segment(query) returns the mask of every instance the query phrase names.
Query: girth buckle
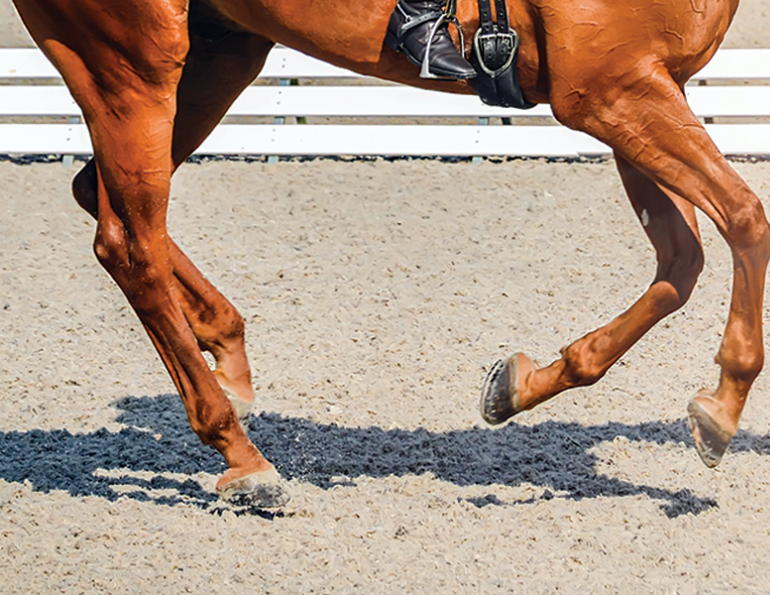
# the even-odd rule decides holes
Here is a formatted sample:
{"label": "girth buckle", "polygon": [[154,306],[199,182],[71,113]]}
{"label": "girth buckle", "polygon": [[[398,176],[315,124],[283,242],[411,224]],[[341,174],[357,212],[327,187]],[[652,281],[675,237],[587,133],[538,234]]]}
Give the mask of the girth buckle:
{"label": "girth buckle", "polygon": [[474,45],[479,65],[485,73],[491,76],[495,76],[510,67],[517,53],[519,45],[519,38],[515,31],[510,29],[507,33],[502,32],[484,33],[479,28],[474,37]]}

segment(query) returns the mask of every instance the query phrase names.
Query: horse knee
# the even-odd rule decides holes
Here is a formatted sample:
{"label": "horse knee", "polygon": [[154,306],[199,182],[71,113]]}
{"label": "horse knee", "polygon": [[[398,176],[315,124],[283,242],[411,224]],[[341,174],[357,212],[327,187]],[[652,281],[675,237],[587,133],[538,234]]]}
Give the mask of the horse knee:
{"label": "horse knee", "polygon": [[171,271],[164,268],[162,258],[158,255],[160,251],[153,249],[154,242],[134,238],[129,240],[124,226],[118,218],[107,218],[101,217],[99,222],[94,243],[94,252],[100,263],[116,282],[129,300],[133,308],[140,316],[144,314],[152,315],[162,309],[156,289],[168,284]]}
{"label": "horse knee", "polygon": [[125,234],[125,230],[118,220],[113,218],[102,218],[98,223],[93,245],[94,254],[104,269],[120,283],[116,277],[121,269],[128,265],[128,249]]}

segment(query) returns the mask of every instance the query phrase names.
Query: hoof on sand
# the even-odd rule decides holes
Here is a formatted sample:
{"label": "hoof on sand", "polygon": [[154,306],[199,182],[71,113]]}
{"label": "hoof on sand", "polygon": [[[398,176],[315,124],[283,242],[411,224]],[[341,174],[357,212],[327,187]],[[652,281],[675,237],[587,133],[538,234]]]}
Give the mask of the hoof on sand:
{"label": "hoof on sand", "polygon": [[282,480],[276,469],[272,468],[266,471],[258,472],[232,481],[216,489],[220,498],[232,505],[240,507],[269,508],[275,508],[285,505],[291,499],[282,486]]}
{"label": "hoof on sand", "polygon": [[480,411],[483,418],[489,425],[500,425],[523,410],[519,406],[518,376],[519,370],[519,359],[527,357],[518,352],[506,360],[498,360],[492,367],[488,373],[483,386],[480,403]]}
{"label": "hoof on sand", "polygon": [[696,398],[691,401],[688,406],[688,421],[698,454],[705,465],[710,468],[716,467],[721,460],[731,440],[732,434],[722,428],[714,419],[703,405],[703,401],[716,401],[708,395],[699,394]]}

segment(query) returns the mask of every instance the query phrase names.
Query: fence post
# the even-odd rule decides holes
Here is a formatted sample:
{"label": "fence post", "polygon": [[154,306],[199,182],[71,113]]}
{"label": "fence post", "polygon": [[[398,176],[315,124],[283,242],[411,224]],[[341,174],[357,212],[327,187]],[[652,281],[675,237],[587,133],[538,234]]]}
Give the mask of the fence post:
{"label": "fence post", "polygon": [[[485,126],[489,124],[489,117],[478,117],[478,125]],[[478,156],[472,156],[472,164],[477,165],[481,163],[484,157]]]}
{"label": "fence post", "polygon": [[[279,86],[299,86],[299,79],[279,79]],[[285,117],[281,116],[276,116],[274,119],[274,125],[281,125],[285,124]],[[278,162],[278,155],[270,155],[267,159],[267,164],[274,164]],[[296,119],[297,124],[306,124],[307,122],[305,117],[297,116]]]}
{"label": "fence post", "polygon": [[[74,160],[74,155],[68,154],[69,155],[64,155],[62,159],[62,163],[64,167],[72,167]],[[81,119],[80,116],[74,116],[69,118],[69,123],[73,125],[79,124]]]}

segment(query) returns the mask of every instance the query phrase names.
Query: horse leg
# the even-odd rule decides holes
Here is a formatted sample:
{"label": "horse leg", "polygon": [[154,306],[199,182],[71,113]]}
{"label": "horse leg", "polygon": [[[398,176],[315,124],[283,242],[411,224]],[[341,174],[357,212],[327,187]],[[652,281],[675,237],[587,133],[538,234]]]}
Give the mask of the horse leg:
{"label": "horse leg", "polygon": [[[193,38],[177,92],[177,109],[175,118],[172,155],[174,169],[178,168],[211,132],[243,89],[258,75],[273,44],[259,37],[243,33],[234,33],[216,42]],[[239,418],[244,424],[252,413],[255,398],[244,340],[244,321],[238,311],[202,274],[170,237],[169,253],[174,273],[173,283],[183,310],[201,349],[212,354],[216,362],[214,375],[230,400]],[[73,193],[78,203],[94,217],[98,218],[96,164],[92,158],[73,179]]]}
{"label": "horse leg", "polygon": [[608,101],[609,93],[593,100],[592,113],[575,119],[578,126],[611,146],[619,154],[661,186],[685,198],[712,219],[731,250],[733,263],[733,277],[731,301],[725,332],[715,360],[721,369],[716,391],[701,391],[691,402],[688,408],[690,425],[698,452],[706,465],[712,467],[718,464],[737,428],[751,385],[763,367],[764,357],[762,318],[766,269],[770,258],[770,229],[761,202],[725,159],[687,105],[682,89],[661,65],[635,61],[634,65],[624,64],[633,78],[624,87],[630,96],[617,101]]}
{"label": "horse leg", "polygon": [[[732,296],[725,332],[716,359],[721,371],[716,391],[698,393],[688,408],[691,428],[699,454],[707,466],[716,467],[737,428],[750,387],[762,368],[764,359],[762,322],[765,276],[770,255],[770,229],[761,202],[725,159],[687,105],[682,89],[661,63],[638,60],[638,56],[628,55],[628,63],[615,55],[612,60],[582,56],[579,63],[568,60],[554,63],[564,72],[553,73],[552,104],[556,116],[565,124],[588,133],[612,147],[615,152],[667,191],[683,197],[710,217],[731,250],[733,262]],[[567,356],[550,369],[532,373],[519,400],[525,403],[542,401],[541,395],[552,395],[562,389],[561,381],[574,373]]]}
{"label": "horse leg", "polygon": [[166,227],[169,188],[173,164],[171,155],[177,92],[188,50],[187,3],[181,0],[162,3],[135,0],[122,4],[120,11],[104,11],[86,1],[74,3],[58,0],[54,6],[48,5],[49,0],[31,1],[19,8],[33,36],[59,70],[81,108],[91,133],[96,164],[97,227],[94,248],[98,259],[124,292],[158,351],[182,397],[192,429],[204,443],[214,446],[224,457],[230,467],[217,483],[217,489],[224,497],[261,506],[276,506],[287,499],[278,484],[277,472],[245,435],[231,406],[203,358],[179,300]]}
{"label": "horse leg", "polygon": [[651,285],[629,309],[606,325],[586,335],[561,350],[562,357],[544,369],[537,369],[534,363],[521,353],[499,362],[490,370],[482,392],[481,413],[485,420],[492,424],[502,423],[520,411],[530,409],[569,388],[593,384],[656,323],[685,304],[694,287],[703,265],[703,253],[693,205],[675,194],[661,188],[622,157],[616,154],[616,164],[632,206],[656,252],[657,270]]}

